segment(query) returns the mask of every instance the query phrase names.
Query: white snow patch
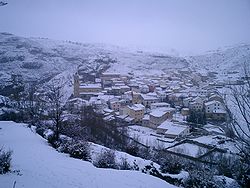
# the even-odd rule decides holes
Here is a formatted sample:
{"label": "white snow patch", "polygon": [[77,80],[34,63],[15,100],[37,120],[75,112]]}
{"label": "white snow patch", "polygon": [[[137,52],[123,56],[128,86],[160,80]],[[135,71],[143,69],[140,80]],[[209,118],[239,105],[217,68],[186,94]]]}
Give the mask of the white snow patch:
{"label": "white snow patch", "polygon": [[155,187],[160,188],[175,187],[155,177],[147,175],[137,171],[123,171],[107,169],[96,169],[91,163],[71,158],[67,155],[59,153],[49,146],[46,141],[21,124],[19,124],[12,122],[0,122],[0,143],[6,148],[13,150],[12,163],[11,170],[19,170],[22,175],[18,175],[15,173],[10,173],[0,176],[0,187],[12,187],[14,182],[16,181],[16,187],[34,188],[32,187],[41,188],[67,188],[71,187],[78,188],[88,187],[89,188],[93,187],[98,188],[105,187],[109,188],[113,187],[126,188],[150,188]]}

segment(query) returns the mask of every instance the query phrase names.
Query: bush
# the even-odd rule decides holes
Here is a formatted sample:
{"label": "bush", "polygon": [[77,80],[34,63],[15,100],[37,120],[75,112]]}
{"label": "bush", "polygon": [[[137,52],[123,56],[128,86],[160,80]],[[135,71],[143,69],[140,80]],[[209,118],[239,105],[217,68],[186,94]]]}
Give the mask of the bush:
{"label": "bush", "polygon": [[122,158],[121,163],[119,165],[119,169],[122,170],[130,170],[134,168],[128,163],[128,162],[126,158]]}
{"label": "bush", "polygon": [[111,168],[116,169],[117,167],[116,163],[115,162],[115,153],[114,151],[105,149],[106,150],[102,150],[102,151],[99,156],[98,156],[96,161],[94,163],[95,166],[99,168]]}
{"label": "bush", "polygon": [[216,184],[216,183],[213,178],[214,176],[214,172],[209,168],[203,165],[199,164],[194,164],[192,168],[188,171],[189,175],[189,176],[185,182],[185,187],[189,188],[204,187],[216,188],[218,187]]}
{"label": "bush", "polygon": [[49,144],[54,148],[58,148],[60,146],[60,142],[57,138],[55,134],[55,133],[48,135],[47,138]]}
{"label": "bush", "polygon": [[[175,174],[179,174],[183,168],[184,164],[185,166],[186,161],[180,157],[170,154],[165,154],[164,157],[160,158],[163,160],[161,161],[160,162],[160,169],[162,173],[168,173]],[[159,155],[161,155],[160,153]]]}
{"label": "bush", "polygon": [[12,152],[13,151],[9,151],[5,152],[2,147],[1,149],[0,147],[0,174],[4,174],[10,171],[11,158]]}
{"label": "bush", "polygon": [[90,151],[88,142],[84,141],[80,141],[72,140],[71,141],[67,141],[67,142],[61,145],[61,151],[67,153],[69,153],[71,157],[84,160],[86,161],[90,161],[91,157],[90,155]]}
{"label": "bush", "polygon": [[47,130],[43,127],[40,126],[36,128],[36,133],[43,137],[44,137],[44,132]]}
{"label": "bush", "polygon": [[136,144],[135,144],[131,143],[133,144],[128,144],[125,150],[126,152],[127,153],[134,156],[139,156],[139,153],[140,149],[138,145]]}
{"label": "bush", "polygon": [[183,180],[177,178],[173,178],[169,176],[166,176],[164,175],[160,172],[154,167],[154,166],[152,162],[150,165],[145,166],[142,170],[142,172],[148,174],[159,178],[171,184],[177,185],[177,186],[181,185],[181,181]]}

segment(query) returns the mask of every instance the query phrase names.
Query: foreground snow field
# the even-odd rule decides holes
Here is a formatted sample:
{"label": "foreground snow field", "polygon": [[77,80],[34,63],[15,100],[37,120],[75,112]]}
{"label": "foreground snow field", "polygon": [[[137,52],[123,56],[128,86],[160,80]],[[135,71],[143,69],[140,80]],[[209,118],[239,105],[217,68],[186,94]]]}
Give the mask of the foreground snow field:
{"label": "foreground snow field", "polygon": [[162,187],[167,188],[176,187],[156,178],[137,171],[123,171],[108,169],[99,169],[94,167],[91,163],[68,157],[66,154],[59,153],[49,146],[45,140],[34,133],[29,129],[25,127],[25,125],[12,122],[0,122],[0,148],[2,145],[6,149],[11,149],[13,152],[11,170],[20,170],[19,174],[17,173],[9,173],[4,175],[0,175],[0,188],[12,188],[14,183],[16,180],[16,187],[35,188],[93,188],[100,188],[104,187],[113,188],[119,187],[120,188],[160,188]]}

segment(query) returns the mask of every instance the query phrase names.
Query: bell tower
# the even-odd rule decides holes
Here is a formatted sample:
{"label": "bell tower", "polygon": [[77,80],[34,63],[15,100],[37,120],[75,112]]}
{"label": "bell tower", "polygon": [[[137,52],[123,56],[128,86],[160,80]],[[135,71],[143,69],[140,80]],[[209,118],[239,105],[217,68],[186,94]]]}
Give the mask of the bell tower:
{"label": "bell tower", "polygon": [[79,85],[80,87],[79,79],[79,75],[77,71],[74,75],[74,97],[79,97]]}

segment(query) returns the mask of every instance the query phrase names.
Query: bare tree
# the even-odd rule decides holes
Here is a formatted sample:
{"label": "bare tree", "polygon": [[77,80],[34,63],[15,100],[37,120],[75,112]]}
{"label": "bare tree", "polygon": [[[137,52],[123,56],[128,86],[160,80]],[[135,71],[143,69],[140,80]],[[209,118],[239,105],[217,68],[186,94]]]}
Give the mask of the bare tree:
{"label": "bare tree", "polygon": [[237,139],[241,142],[237,145],[241,153],[241,155],[248,164],[250,165],[250,73],[249,65],[245,63],[244,66],[244,77],[241,78],[244,80],[244,84],[235,86],[230,88],[232,98],[232,102],[235,107],[235,109],[233,113],[231,110],[230,116],[231,114],[232,126],[234,131]]}
{"label": "bare tree", "polygon": [[22,108],[22,101],[25,88],[25,86],[22,75],[14,74],[12,74],[10,80],[8,84],[9,88],[8,91],[9,89],[9,94],[11,99],[15,101],[17,106],[15,107],[20,108]]}
{"label": "bare tree", "polygon": [[57,81],[53,81],[52,84],[48,85],[46,89],[47,89],[46,94],[46,101],[48,105],[49,109],[48,108],[49,116],[53,122],[53,127],[55,139],[58,140],[61,129],[63,118],[63,109],[64,101],[63,103],[64,97],[63,88],[65,85],[66,84],[59,80],[55,80]]}
{"label": "bare tree", "polygon": [[38,86],[36,83],[32,83],[28,85],[25,92],[25,105],[24,103],[25,112],[28,118],[29,123],[33,125],[38,125],[42,117],[42,115],[44,111],[45,106],[45,102],[44,101],[40,99],[40,94],[38,91]]}

